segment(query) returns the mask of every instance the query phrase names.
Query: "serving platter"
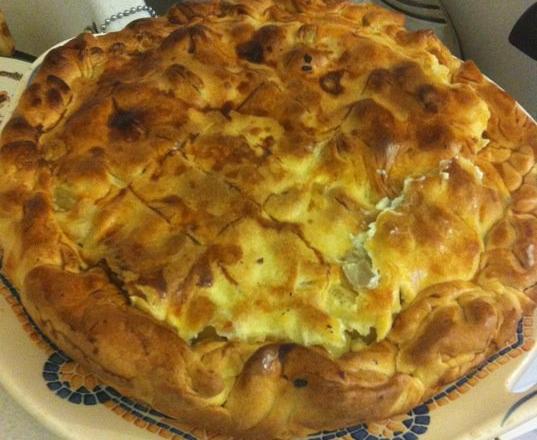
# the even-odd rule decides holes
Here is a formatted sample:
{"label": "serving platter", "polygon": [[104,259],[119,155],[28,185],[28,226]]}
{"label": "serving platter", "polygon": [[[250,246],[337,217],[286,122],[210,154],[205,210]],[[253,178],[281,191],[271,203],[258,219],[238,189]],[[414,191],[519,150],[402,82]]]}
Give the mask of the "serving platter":
{"label": "serving platter", "polygon": [[[42,334],[26,313],[19,300],[19,294],[5,277],[0,274],[0,340],[3,348],[0,352],[0,382],[14,398],[47,427],[64,438],[81,440],[100,438],[129,439],[150,439],[158,437],[193,440],[212,439],[225,440],[223,437],[181,424],[161,413],[121,395],[73,362]],[[531,388],[522,393],[509,392],[509,386],[532,357],[537,328],[534,324],[535,316],[528,316],[519,322],[517,333],[507,346],[491,356],[477,368],[407,414],[377,423],[361,424],[329,432],[310,434],[308,440],[327,440],[338,438],[349,440],[483,440],[493,438],[537,416],[537,390]],[[42,56],[21,75],[12,75],[9,82],[0,84],[9,97],[9,104],[0,109],[0,118],[7,120],[14,103],[42,61]]]}
{"label": "serving platter", "polygon": [[[137,439],[165,438],[195,440],[213,439],[222,440],[226,438],[183,425],[148,407],[121,395],[112,388],[105,385],[66,356],[40,332],[26,313],[19,300],[19,294],[4,276],[0,274],[0,339],[3,349],[0,355],[0,382],[14,398],[47,427],[67,439],[123,438]],[[535,336],[534,317],[527,316],[519,323],[516,337],[504,348],[490,357],[476,369],[407,414],[377,423],[357,425],[330,432],[312,434],[307,440],[328,440],[336,438],[347,440],[428,440],[434,439],[481,440],[493,438],[537,416],[537,391],[530,390],[519,394],[509,392],[507,385],[511,377],[531,353]]]}

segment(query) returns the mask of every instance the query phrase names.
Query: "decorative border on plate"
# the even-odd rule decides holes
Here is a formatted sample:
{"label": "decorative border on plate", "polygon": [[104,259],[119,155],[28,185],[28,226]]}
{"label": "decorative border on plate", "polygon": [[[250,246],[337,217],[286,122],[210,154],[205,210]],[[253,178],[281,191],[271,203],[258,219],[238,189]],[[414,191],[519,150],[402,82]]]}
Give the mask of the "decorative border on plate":
{"label": "decorative border on plate", "polygon": [[474,387],[482,380],[511,360],[530,350],[534,346],[533,333],[533,317],[525,316],[518,324],[514,340],[507,346],[490,356],[478,366],[466,375],[444,389],[422,404],[406,414],[375,423],[363,424],[337,431],[319,433],[310,437],[306,440],[328,440],[339,438],[346,440],[418,440],[419,436],[425,434],[431,421],[430,412],[447,404],[457,399]]}
{"label": "decorative border on plate", "polygon": [[484,379],[511,360],[517,358],[522,354],[527,352],[534,346],[533,331],[533,316],[525,316],[518,324],[514,341],[488,358],[473,370],[462,378],[447,387],[432,398],[425,402],[432,410],[445,405],[461,396],[478,384],[480,380]]}
{"label": "decorative border on plate", "polygon": [[[210,439],[227,440],[227,437],[209,434],[203,430],[179,424],[173,419],[161,413],[122,395],[112,388],[101,384],[98,379],[64,354],[37,327],[20,302],[20,294],[0,272],[0,291],[30,338],[49,355],[43,367],[42,375],[48,388],[59,397],[71,403],[81,405],[93,405],[102,404],[126,420],[154,434],[174,440],[206,440]],[[534,344],[532,334],[533,318],[527,315],[518,324],[514,341],[488,358],[472,371],[434,396],[423,404],[403,415],[375,423],[362,424],[340,430],[311,434],[306,440],[330,440],[338,438],[345,440],[417,440],[426,433],[431,421],[430,412],[455,400],[471,389],[480,381],[511,360],[530,350]]]}

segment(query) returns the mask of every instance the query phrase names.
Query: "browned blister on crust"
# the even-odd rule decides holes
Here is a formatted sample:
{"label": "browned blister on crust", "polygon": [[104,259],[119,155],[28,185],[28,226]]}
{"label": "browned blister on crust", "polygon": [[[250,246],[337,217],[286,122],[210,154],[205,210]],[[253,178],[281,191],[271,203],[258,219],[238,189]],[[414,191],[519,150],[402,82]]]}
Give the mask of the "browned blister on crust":
{"label": "browned blister on crust", "polygon": [[403,16],[374,6],[338,0],[180,2],[164,17],[134,21],[123,31],[100,36],[84,34],[49,52],[4,129],[0,144],[0,245],[3,271],[20,291],[23,303],[39,327],[66,353],[122,392],[188,424],[238,438],[287,438],[404,413],[480,363],[514,336],[518,320],[533,309],[537,282],[537,167],[537,126],[508,95],[484,77],[474,63],[456,60],[431,31],[405,31]]}

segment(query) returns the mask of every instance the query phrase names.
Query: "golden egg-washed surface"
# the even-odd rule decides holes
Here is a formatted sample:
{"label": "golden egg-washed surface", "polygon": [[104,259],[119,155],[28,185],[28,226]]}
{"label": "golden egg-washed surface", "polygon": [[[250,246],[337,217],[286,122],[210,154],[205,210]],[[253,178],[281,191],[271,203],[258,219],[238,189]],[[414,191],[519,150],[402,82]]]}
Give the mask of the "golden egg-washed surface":
{"label": "golden egg-washed surface", "polygon": [[485,79],[473,63],[458,61],[430,31],[406,32],[402,16],[373,6],[333,0],[258,0],[244,3],[214,0],[204,3],[182,2],[165,17],[135,21],[123,31],[96,37],[86,33],[49,53],[3,132],[0,153],[0,245],[3,251],[3,270],[22,293],[23,302],[36,322],[62,349],[122,391],[187,422],[240,438],[284,438],[404,412],[480,362],[512,337],[519,318],[533,308],[533,286],[537,281],[537,169],[534,158],[537,147],[537,127],[509,96]]}

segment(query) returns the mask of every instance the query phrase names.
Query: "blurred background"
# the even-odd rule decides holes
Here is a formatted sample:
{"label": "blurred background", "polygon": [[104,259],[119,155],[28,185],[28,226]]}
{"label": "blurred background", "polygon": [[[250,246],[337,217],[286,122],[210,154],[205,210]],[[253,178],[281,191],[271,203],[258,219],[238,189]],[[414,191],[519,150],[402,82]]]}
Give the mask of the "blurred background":
{"label": "blurred background", "polygon": [[[473,59],[487,75],[513,95],[533,116],[537,117],[537,62],[509,43],[508,37],[518,19],[531,6],[537,3],[533,0],[368,0],[407,13],[409,28],[433,28],[444,40],[454,53],[466,59]],[[5,13],[18,49],[33,55],[38,55],[53,45],[81,32],[85,27],[94,23],[98,27],[106,14],[122,11],[125,7],[144,4],[142,0],[0,0],[0,7]],[[146,0],[147,5],[153,7],[157,13],[162,14],[177,0]],[[537,14],[534,18],[533,43],[537,46]]]}

